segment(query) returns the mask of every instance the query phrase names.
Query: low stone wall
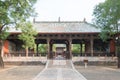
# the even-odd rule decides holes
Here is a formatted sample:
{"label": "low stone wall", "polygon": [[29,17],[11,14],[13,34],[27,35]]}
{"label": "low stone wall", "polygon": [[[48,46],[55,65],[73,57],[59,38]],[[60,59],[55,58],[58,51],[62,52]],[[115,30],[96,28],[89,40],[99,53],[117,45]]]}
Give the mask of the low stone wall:
{"label": "low stone wall", "polygon": [[46,57],[3,57],[4,64],[7,65],[5,64],[10,65],[44,65],[46,63],[47,59]]}
{"label": "low stone wall", "polygon": [[117,61],[117,57],[73,57],[72,60],[73,62],[78,61],[83,61],[87,59],[89,61]]}
{"label": "low stone wall", "polygon": [[[88,65],[94,65],[96,66],[99,65],[97,66],[101,65],[105,65],[103,66],[108,65],[112,66],[115,65],[113,66],[117,65],[117,57],[73,57],[72,60],[75,65],[84,65],[84,61],[87,60],[88,60]],[[11,64],[16,65],[38,65],[45,64],[47,60],[47,57],[3,57],[4,64],[6,64],[13,65]]]}
{"label": "low stone wall", "polygon": [[[88,62],[87,65],[90,66],[117,66],[117,62],[110,62],[112,61],[108,62],[105,62],[101,61],[103,62],[99,61],[90,61],[92,62]],[[74,65],[83,66],[85,65],[84,62],[80,61],[76,61],[78,62],[74,62]]]}
{"label": "low stone wall", "polygon": [[3,60],[4,62],[9,61],[46,61],[47,59],[47,57],[3,57]]}
{"label": "low stone wall", "polygon": [[84,63],[84,61],[86,60],[89,62],[87,63],[88,65],[101,66],[99,65],[104,66],[116,66],[117,64],[117,57],[73,57],[72,60],[75,65],[80,65],[84,66],[85,61]]}

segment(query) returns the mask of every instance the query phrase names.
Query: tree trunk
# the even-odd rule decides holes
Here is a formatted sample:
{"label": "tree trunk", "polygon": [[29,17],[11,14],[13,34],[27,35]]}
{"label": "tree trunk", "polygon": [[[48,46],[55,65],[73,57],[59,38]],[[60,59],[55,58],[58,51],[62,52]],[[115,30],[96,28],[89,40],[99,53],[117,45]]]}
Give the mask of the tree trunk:
{"label": "tree trunk", "polygon": [[0,40],[0,67],[4,68],[4,64],[3,59],[1,55],[3,55],[3,42],[4,41]]}
{"label": "tree trunk", "polygon": [[118,57],[118,68],[120,68],[120,57]]}
{"label": "tree trunk", "polygon": [[117,46],[117,59],[118,57],[117,61],[119,61],[117,63],[117,67],[120,68],[120,52],[119,48],[120,46]]}
{"label": "tree trunk", "polygon": [[118,62],[118,68],[120,68],[120,54],[117,50],[117,54]]}
{"label": "tree trunk", "polygon": [[0,54],[2,58],[4,56],[3,47],[4,47],[3,44],[4,44],[2,40],[1,43],[1,54]]}
{"label": "tree trunk", "polygon": [[28,48],[26,48],[26,57],[28,57]]}

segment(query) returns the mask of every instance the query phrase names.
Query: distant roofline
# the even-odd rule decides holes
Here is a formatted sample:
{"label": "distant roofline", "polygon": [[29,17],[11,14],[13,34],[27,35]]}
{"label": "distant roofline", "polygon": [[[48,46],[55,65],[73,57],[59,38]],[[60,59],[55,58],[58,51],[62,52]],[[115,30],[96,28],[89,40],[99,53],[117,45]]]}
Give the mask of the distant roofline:
{"label": "distant roofline", "polygon": [[85,21],[34,21],[33,24],[36,23],[85,23],[89,25],[91,25],[97,28],[99,28],[97,26],[91,23],[89,23]]}
{"label": "distant roofline", "polygon": [[35,17],[34,19],[33,17],[33,23],[87,23],[86,19],[84,17],[83,21],[66,21],[62,20],[64,21],[60,20],[60,16],[58,19],[58,21],[36,21]]}
{"label": "distant roofline", "polygon": [[34,22],[32,23],[86,23],[88,22],[78,21],[36,21]]}

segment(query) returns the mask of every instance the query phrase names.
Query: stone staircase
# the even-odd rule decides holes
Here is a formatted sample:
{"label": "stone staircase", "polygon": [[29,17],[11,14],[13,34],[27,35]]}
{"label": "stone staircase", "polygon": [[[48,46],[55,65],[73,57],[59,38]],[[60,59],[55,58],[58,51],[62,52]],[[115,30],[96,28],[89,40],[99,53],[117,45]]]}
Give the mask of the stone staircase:
{"label": "stone staircase", "polygon": [[74,67],[70,64],[72,64],[71,61],[72,60],[48,60],[48,64],[47,68],[72,68]]}

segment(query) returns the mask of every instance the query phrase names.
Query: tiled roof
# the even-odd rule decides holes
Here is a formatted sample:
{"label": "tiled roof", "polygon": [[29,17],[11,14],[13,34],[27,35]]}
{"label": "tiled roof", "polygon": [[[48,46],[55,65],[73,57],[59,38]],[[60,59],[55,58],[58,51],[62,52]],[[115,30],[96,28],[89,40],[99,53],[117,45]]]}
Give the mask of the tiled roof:
{"label": "tiled roof", "polygon": [[[33,24],[33,25],[38,32],[41,33],[99,33],[100,31],[101,30],[97,28],[93,25],[86,22],[36,22],[34,23]],[[11,30],[8,31],[10,32],[20,32],[20,30],[11,29]]]}
{"label": "tiled roof", "polygon": [[76,32],[74,33],[78,32],[77,33],[92,32],[100,32],[100,29],[97,28],[93,25],[86,22],[38,22],[34,23],[34,26],[38,32],[49,33],[73,33]]}
{"label": "tiled roof", "polygon": [[92,32],[90,33],[96,32],[100,32],[100,29],[97,28],[93,25],[86,22],[38,22],[34,23],[34,26],[38,32],[45,33],[83,33],[88,32],[86,33]]}

